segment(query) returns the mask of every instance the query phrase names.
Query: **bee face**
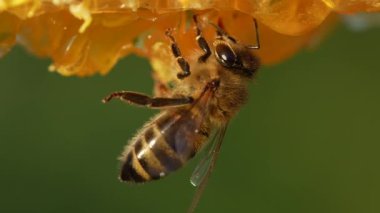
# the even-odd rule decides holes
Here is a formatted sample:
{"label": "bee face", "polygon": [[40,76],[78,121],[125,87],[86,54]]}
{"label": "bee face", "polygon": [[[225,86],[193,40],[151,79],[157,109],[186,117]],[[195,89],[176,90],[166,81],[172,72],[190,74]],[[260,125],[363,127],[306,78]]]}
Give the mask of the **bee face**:
{"label": "bee face", "polygon": [[213,42],[215,56],[218,62],[224,67],[228,70],[234,73],[251,79],[259,67],[259,62],[258,58],[254,56],[250,50],[244,46],[240,44],[236,43],[236,41],[228,38],[226,39],[218,39]]}

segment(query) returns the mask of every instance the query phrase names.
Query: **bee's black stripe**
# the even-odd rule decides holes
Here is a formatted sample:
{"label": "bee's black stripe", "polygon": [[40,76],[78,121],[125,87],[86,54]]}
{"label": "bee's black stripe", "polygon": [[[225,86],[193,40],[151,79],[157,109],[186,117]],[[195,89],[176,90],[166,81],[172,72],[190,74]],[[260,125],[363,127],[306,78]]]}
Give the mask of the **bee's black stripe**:
{"label": "bee's black stripe", "polygon": [[156,136],[154,132],[152,127],[150,128],[148,128],[144,134],[145,140],[147,143],[148,143],[156,137]]}
{"label": "bee's black stripe", "polygon": [[136,141],[134,146],[134,150],[136,154],[136,155],[140,153],[143,146],[142,141],[141,139],[140,139]]}
{"label": "bee's black stripe", "polygon": [[139,159],[138,160],[141,166],[147,173],[150,177],[151,179],[156,180],[154,179],[159,179],[161,177],[160,174],[162,172],[164,172],[156,168],[151,165],[151,163],[149,163],[145,157],[145,156]]}
{"label": "bee's black stripe", "polygon": [[146,142],[149,143],[153,139],[157,140],[155,145],[150,148],[152,153],[155,157],[160,163],[163,168],[165,168],[165,172],[169,172],[174,171],[181,167],[183,164],[179,158],[178,159],[177,154],[175,151],[175,147],[170,144],[165,140],[165,136],[161,134],[167,134],[173,127],[178,119],[177,118],[177,114],[167,115],[167,114],[159,118],[156,122],[156,127],[152,126],[152,127],[146,130],[145,135]]}
{"label": "bee's black stripe", "polygon": [[[183,163],[181,161],[176,155],[176,153],[167,144],[167,143],[161,135],[158,136],[157,134],[161,134],[160,130],[155,128],[156,127],[152,127],[149,131],[149,137],[155,138],[157,141],[155,145],[150,149],[152,154],[160,163],[163,168],[165,168],[165,171],[168,172],[176,170],[180,167],[181,167]],[[149,143],[148,140],[147,143]]]}
{"label": "bee's black stripe", "polygon": [[[180,114],[175,114],[171,116],[165,116],[158,120],[157,123],[157,127],[163,135],[165,139],[166,144],[175,152],[177,153],[177,149],[176,142],[178,140],[182,138],[178,138],[178,131],[182,129],[182,125],[178,125],[176,124],[178,121],[183,119],[182,115]],[[172,119],[176,115],[180,117],[177,119]]]}
{"label": "bee's black stripe", "polygon": [[182,114],[180,118],[169,128],[163,134],[165,141],[174,151],[178,157],[186,161],[193,157],[195,153],[194,141],[198,141],[198,134],[196,132],[199,128],[195,121],[192,119],[190,114]]}
{"label": "bee's black stripe", "polygon": [[[156,168],[151,161],[154,159],[149,160],[149,156],[153,155],[151,151],[147,146],[146,141],[139,139],[141,140],[136,141],[135,148],[135,152],[137,157],[138,156],[137,159],[140,165],[150,177],[152,179],[159,179],[160,177],[160,173],[165,171],[161,171],[160,168]],[[153,139],[154,134],[153,130],[150,130],[149,133],[149,138]],[[147,149],[149,150],[144,150],[145,152],[143,155],[139,156],[137,155],[139,154],[142,149]],[[148,134],[145,134],[145,138],[147,138],[146,135]]]}
{"label": "bee's black stripe", "polygon": [[176,157],[175,156],[171,156],[167,151],[158,146],[156,146],[152,148],[152,152],[156,158],[161,164],[168,172],[177,170],[179,168],[182,166],[182,162]]}
{"label": "bee's black stripe", "polygon": [[132,152],[129,152],[127,156],[126,160],[122,166],[121,172],[120,179],[124,181],[145,182],[146,180],[144,177],[139,174],[133,166],[133,156]]}
{"label": "bee's black stripe", "polygon": [[157,126],[160,131],[165,131],[167,129],[176,122],[176,119],[172,118],[176,116],[176,114],[172,115],[165,115],[159,118],[156,123]]}

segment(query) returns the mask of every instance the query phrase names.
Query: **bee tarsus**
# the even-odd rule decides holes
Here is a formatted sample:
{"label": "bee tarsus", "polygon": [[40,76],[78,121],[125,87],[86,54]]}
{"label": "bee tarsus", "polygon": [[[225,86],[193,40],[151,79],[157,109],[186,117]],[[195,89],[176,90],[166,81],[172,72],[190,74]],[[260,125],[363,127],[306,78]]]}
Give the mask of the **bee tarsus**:
{"label": "bee tarsus", "polygon": [[171,43],[171,49],[174,56],[178,64],[182,71],[182,72],[177,74],[177,78],[179,79],[183,79],[187,77],[191,74],[190,71],[190,66],[188,62],[184,59],[176,41],[172,34],[172,29],[167,29],[165,35],[170,39]]}
{"label": "bee tarsus", "polygon": [[203,36],[198,22],[197,15],[194,15],[193,17],[194,23],[195,21],[196,33],[197,34],[196,38],[198,45],[204,52],[205,53],[198,58],[198,62],[206,62],[206,61],[211,55],[211,51],[209,46],[207,42]]}

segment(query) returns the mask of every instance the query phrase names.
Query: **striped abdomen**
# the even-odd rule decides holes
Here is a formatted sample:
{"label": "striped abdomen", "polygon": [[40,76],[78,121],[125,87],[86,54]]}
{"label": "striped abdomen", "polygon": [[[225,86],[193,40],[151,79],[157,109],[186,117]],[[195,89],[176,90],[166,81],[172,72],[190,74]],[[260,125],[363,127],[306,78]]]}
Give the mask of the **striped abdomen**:
{"label": "striped abdomen", "polygon": [[124,181],[143,182],[161,178],[183,166],[186,162],[194,156],[202,144],[207,140],[208,132],[205,127],[204,117],[199,114],[194,114],[193,110],[182,110],[184,111],[166,112],[160,115],[143,129],[130,143],[124,152],[122,158],[122,165],[120,178]]}

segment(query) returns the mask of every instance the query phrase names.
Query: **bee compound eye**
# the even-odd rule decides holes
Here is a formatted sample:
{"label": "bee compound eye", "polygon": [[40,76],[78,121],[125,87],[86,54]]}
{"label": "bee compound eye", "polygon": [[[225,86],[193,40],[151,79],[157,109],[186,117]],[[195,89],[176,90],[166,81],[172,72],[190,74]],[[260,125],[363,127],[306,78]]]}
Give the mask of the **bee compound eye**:
{"label": "bee compound eye", "polygon": [[229,46],[225,44],[218,44],[215,48],[216,55],[218,59],[222,64],[226,66],[231,67],[236,63],[237,57],[235,53],[230,46]]}

